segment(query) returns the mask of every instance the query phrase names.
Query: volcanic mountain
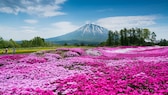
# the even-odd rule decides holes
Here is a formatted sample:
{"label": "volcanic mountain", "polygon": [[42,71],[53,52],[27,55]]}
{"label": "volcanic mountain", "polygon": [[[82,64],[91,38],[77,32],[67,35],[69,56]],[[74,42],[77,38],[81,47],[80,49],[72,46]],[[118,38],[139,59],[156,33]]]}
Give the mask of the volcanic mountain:
{"label": "volcanic mountain", "polygon": [[61,36],[50,38],[46,39],[46,41],[47,41],[59,44],[65,44],[63,43],[72,44],[82,44],[80,43],[87,44],[97,44],[106,40],[108,36],[108,30],[100,26],[92,24],[87,24],[74,31]]}

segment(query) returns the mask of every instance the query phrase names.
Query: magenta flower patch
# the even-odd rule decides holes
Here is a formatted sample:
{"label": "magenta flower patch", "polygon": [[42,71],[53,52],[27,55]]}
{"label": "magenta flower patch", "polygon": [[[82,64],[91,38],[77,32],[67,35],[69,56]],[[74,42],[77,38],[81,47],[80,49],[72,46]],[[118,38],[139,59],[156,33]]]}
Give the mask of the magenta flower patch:
{"label": "magenta flower patch", "polygon": [[72,48],[61,48],[56,50],[56,53],[49,53],[45,52],[41,55],[31,54],[0,55],[0,95],[59,95],[63,94],[70,95],[168,95],[168,47],[158,47],[160,46],[152,47],[142,47],[126,46],[124,47],[117,47],[113,48],[107,47],[99,47],[90,49]]}

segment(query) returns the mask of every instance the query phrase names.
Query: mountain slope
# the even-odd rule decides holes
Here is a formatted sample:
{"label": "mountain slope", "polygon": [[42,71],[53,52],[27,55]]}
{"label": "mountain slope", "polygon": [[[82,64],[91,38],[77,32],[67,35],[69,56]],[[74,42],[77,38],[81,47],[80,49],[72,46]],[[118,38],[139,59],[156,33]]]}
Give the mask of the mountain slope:
{"label": "mountain slope", "polygon": [[70,44],[78,43],[78,44],[82,43],[89,44],[94,43],[96,44],[106,40],[108,35],[108,30],[100,26],[92,24],[87,24],[74,31],[70,33],[60,36],[47,39],[45,40],[48,41],[61,44],[67,43]]}

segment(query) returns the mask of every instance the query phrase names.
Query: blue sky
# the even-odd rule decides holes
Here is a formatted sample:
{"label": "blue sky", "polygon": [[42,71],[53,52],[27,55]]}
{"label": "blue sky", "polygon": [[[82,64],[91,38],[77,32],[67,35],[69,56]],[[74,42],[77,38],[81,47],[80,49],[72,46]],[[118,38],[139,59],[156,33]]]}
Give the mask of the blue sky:
{"label": "blue sky", "polygon": [[155,32],[157,35],[157,39],[164,38],[168,39],[168,0],[0,0],[0,36],[7,40],[11,38],[15,40],[29,40],[36,36],[39,36],[44,38],[48,38],[57,36],[65,34],[73,31],[77,29],[81,26],[87,23],[91,23],[99,25],[113,31],[122,29],[123,28],[136,28],[134,27],[143,28],[148,28],[151,32]]}

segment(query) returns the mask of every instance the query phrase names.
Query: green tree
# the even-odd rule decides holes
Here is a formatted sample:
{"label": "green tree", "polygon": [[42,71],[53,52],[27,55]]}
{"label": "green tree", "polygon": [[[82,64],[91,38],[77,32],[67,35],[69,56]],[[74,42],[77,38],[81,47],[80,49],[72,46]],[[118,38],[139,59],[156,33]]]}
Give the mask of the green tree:
{"label": "green tree", "polygon": [[113,45],[112,44],[112,34],[111,36],[112,31],[109,31],[108,34],[108,38],[106,42],[107,42],[107,46]]}
{"label": "green tree", "polygon": [[154,46],[156,40],[156,36],[155,32],[152,32],[151,35],[151,41]]}
{"label": "green tree", "polygon": [[45,42],[43,38],[38,37],[34,37],[31,41],[32,43],[33,48],[34,47],[43,46],[45,45]]}
{"label": "green tree", "polygon": [[117,45],[118,46],[120,42],[118,41],[120,41],[119,38],[120,36],[118,31],[115,31],[114,34],[114,45]]}
{"label": "green tree", "polygon": [[128,42],[128,38],[127,29],[125,27],[123,31],[124,33],[124,37],[123,35],[124,39],[124,43],[122,44],[127,45],[130,44]]}
{"label": "green tree", "polygon": [[133,45],[137,44],[136,43],[137,38],[136,35],[136,31],[133,27],[132,29],[133,41]]}
{"label": "green tree", "polygon": [[150,29],[145,29],[147,28],[143,29],[143,36],[145,40],[149,40],[150,38],[150,34],[151,34],[149,30]]}
{"label": "green tree", "polygon": [[167,46],[168,45],[168,41],[165,39],[161,39],[161,41],[159,43],[160,46]]}
{"label": "green tree", "polygon": [[115,36],[115,34],[112,30],[111,35],[111,46],[114,46],[115,44],[115,39],[116,41]]}
{"label": "green tree", "polygon": [[0,37],[0,48],[3,48],[4,46],[4,41],[2,37]]}
{"label": "green tree", "polygon": [[67,46],[69,44],[65,43],[64,42],[64,46]]}
{"label": "green tree", "polygon": [[85,44],[86,43],[82,42],[81,41],[80,46],[85,46]]}
{"label": "green tree", "polygon": [[12,47],[19,47],[19,43],[18,45],[13,39],[10,39],[9,42],[10,42]]}
{"label": "green tree", "polygon": [[23,40],[21,44],[21,47],[31,47],[32,45],[31,46],[31,41],[25,40]]}
{"label": "green tree", "polygon": [[138,45],[143,45],[144,44],[144,40],[143,33],[142,29],[138,28],[136,29],[137,33]]}
{"label": "green tree", "polygon": [[122,30],[120,30],[120,41],[121,45],[124,45],[124,31]]}

